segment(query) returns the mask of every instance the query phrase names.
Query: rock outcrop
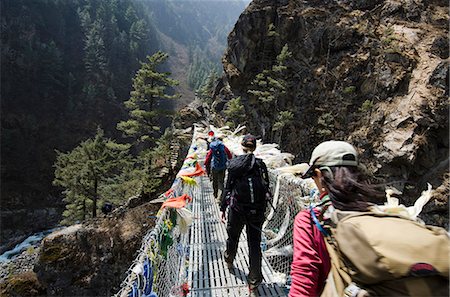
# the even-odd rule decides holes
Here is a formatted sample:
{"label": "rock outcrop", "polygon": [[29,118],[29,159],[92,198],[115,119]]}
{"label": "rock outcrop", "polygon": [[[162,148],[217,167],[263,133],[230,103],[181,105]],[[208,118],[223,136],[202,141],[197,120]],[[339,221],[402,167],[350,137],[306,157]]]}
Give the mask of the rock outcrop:
{"label": "rock outcrop", "polygon": [[34,269],[41,284],[46,288],[47,296],[110,296],[118,291],[120,283],[125,277],[125,273],[141,244],[142,239],[146,232],[153,227],[154,219],[148,218],[158,211],[160,204],[146,204],[127,210],[119,210],[110,216],[92,221],[90,223],[74,225],[51,234],[43,240],[39,257]]}
{"label": "rock outcrop", "polygon": [[193,127],[194,123],[198,123],[202,121],[205,116],[209,118],[209,110],[205,104],[196,99],[188,105],[178,111],[174,119],[174,123],[173,124],[176,129],[185,129]]}
{"label": "rock outcrop", "polygon": [[53,233],[44,238],[39,247],[31,252],[27,251],[7,263],[3,263],[2,268],[8,269],[7,275],[2,275],[0,283],[1,296],[110,296],[119,290],[119,286],[125,277],[125,273],[132,262],[141,244],[142,238],[154,225],[154,217],[161,204],[142,203],[134,208],[130,205],[118,209],[109,215],[91,220],[82,224],[73,225]]}
{"label": "rock outcrop", "polygon": [[[278,105],[293,112],[294,120],[285,127],[281,143],[283,149],[297,155],[297,161],[305,161],[313,148],[319,143],[328,139],[348,140],[360,149],[363,162],[379,181],[392,182],[404,193],[405,204],[410,205],[430,181],[435,188],[448,186],[449,142],[448,114],[449,77],[448,2],[442,1],[379,0],[375,1],[336,1],[254,0],[240,17],[228,39],[228,47],[223,59],[225,75],[220,83],[224,86],[216,92],[216,106],[225,106],[229,99],[240,96],[246,110],[247,124],[252,132],[261,135],[265,141],[277,141],[264,132],[272,126],[266,117],[262,117],[260,103],[249,95],[248,91],[256,75],[273,66],[284,45],[288,45],[292,57],[287,60],[287,97]],[[448,226],[448,198],[435,191],[437,199],[427,207],[445,217],[443,225]]]}

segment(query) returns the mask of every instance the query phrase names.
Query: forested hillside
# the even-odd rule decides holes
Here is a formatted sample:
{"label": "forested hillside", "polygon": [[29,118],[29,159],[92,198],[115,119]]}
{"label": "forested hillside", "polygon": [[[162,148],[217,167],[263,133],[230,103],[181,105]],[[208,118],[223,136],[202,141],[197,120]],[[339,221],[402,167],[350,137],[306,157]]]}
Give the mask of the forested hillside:
{"label": "forested hillside", "polygon": [[180,81],[180,92],[190,99],[181,98],[179,107],[193,100],[193,92],[184,92],[188,90],[195,90],[201,86],[212,71],[222,73],[221,58],[225,50],[227,36],[233,27],[240,13],[244,10],[246,1],[237,0],[201,1],[197,0],[189,1],[183,0],[161,1],[145,1],[145,9],[155,25],[159,32],[163,46],[172,58],[169,62],[174,77]]}
{"label": "forested hillside", "polygon": [[[217,70],[225,44],[226,36],[245,5],[240,1],[217,2],[106,0],[43,1],[19,0],[8,0],[1,3],[2,46],[1,53],[1,152],[2,246],[14,237],[23,236],[32,231],[46,228],[58,222],[64,205],[61,199],[61,188],[52,186],[57,150],[63,152],[71,150],[81,141],[94,137],[98,127],[102,128],[106,137],[111,137],[120,142],[128,141],[116,127],[117,123],[125,118],[128,113],[123,103],[130,98],[132,80],[145,58],[159,50],[167,51],[171,57],[168,62],[159,66],[160,70],[173,72],[175,77],[183,79],[177,89],[183,95],[182,102],[188,102],[193,99],[193,92],[209,74],[212,69]],[[170,111],[174,109],[176,102],[168,102],[159,107]],[[168,119],[159,123],[163,128],[170,123]]]}

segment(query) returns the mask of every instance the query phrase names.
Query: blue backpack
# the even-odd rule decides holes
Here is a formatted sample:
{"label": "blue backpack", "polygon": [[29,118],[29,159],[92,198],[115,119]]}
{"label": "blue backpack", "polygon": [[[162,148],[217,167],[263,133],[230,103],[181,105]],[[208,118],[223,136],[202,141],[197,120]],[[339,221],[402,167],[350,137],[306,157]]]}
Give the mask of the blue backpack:
{"label": "blue backpack", "polygon": [[221,141],[214,141],[210,144],[210,148],[212,151],[212,163],[211,168],[214,170],[223,170],[226,168],[227,158],[224,145]]}

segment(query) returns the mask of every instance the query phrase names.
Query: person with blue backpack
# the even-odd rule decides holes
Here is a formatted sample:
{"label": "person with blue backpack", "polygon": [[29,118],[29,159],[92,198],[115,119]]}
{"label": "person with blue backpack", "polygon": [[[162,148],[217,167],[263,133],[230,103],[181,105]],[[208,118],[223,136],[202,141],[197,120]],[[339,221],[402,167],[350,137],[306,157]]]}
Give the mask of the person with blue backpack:
{"label": "person with blue backpack", "polygon": [[249,250],[249,274],[247,278],[249,289],[249,297],[258,296],[257,288],[263,279],[261,267],[262,260],[261,241],[261,231],[263,223],[265,219],[265,214],[268,198],[270,198],[268,173],[267,168],[262,159],[256,158],[253,153],[256,148],[256,137],[250,134],[246,134],[242,140],[241,145],[245,154],[239,156],[231,160],[227,165],[228,175],[224,191],[222,195],[222,200],[220,208],[222,222],[225,223],[225,211],[229,205],[227,228],[228,237],[224,257],[229,269],[233,269],[233,264],[237,251],[240,235],[245,225]]}
{"label": "person with blue backpack", "polygon": [[232,159],[232,155],[228,148],[224,145],[220,136],[217,138],[213,139],[209,146],[209,149],[205,161],[205,166],[208,176],[212,177],[213,189],[213,193],[215,198],[218,203],[219,201],[219,189],[222,195],[224,187],[225,172],[228,159]]}

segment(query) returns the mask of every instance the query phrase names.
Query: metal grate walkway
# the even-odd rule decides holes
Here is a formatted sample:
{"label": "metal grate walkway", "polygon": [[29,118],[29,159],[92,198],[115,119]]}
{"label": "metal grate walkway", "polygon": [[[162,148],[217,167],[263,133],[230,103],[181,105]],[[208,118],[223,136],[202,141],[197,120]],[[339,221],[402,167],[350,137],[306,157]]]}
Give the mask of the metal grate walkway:
{"label": "metal grate walkway", "polygon": [[[219,208],[213,197],[212,186],[208,177],[201,177],[197,180],[199,184],[193,195],[192,208],[194,219],[190,229],[189,260],[188,279],[190,290],[189,296],[200,296],[204,297],[209,296],[227,297],[232,296],[240,297],[248,295],[248,291],[246,277],[248,273],[248,249],[245,231],[244,229],[240,239],[238,250],[234,263],[234,267],[231,271],[227,268],[223,258],[223,254],[227,237],[226,228],[226,224],[221,223],[220,219]],[[260,296],[286,296],[282,288],[277,285],[273,280],[273,272],[265,257],[263,256],[262,266],[263,276],[263,283],[259,286],[258,291]]]}

